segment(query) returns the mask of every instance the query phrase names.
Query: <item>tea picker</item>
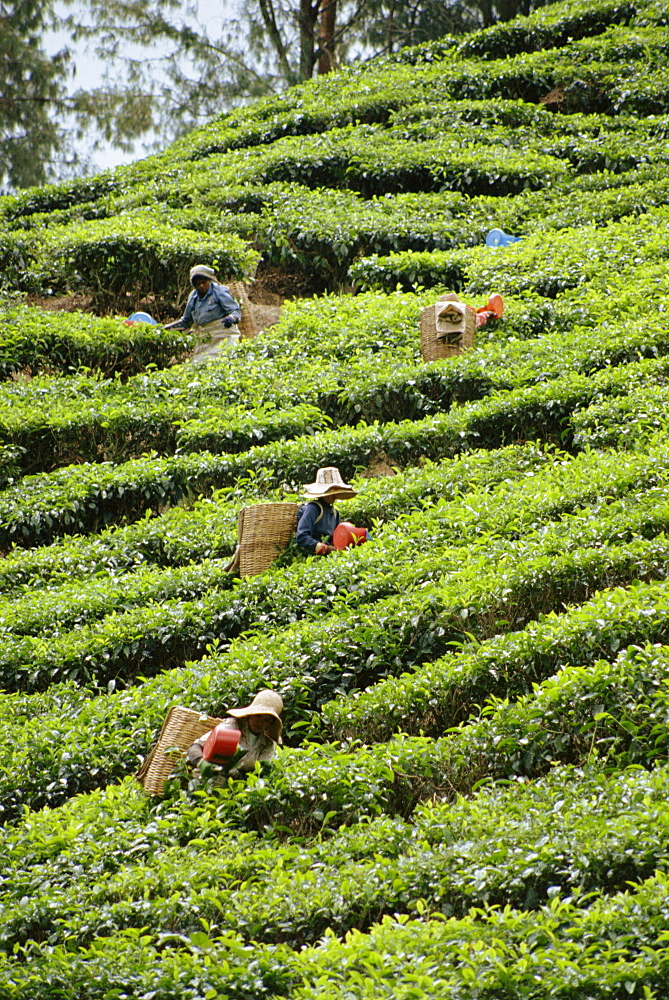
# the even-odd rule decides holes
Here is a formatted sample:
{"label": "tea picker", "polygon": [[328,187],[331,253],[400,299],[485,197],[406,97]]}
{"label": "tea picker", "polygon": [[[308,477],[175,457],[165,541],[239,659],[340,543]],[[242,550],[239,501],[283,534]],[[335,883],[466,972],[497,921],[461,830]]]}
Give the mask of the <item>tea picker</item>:
{"label": "tea picker", "polygon": [[368,535],[365,529],[358,529],[349,522],[341,522],[340,514],[333,505],[336,500],[354,498],[357,494],[353,487],[343,481],[339,470],[335,467],[326,467],[317,470],[315,482],[304,485],[304,495],[308,501],[298,507],[296,537],[297,543],[304,551],[318,555],[324,555],[366,540]]}
{"label": "tea picker", "polygon": [[218,778],[239,777],[254,770],[256,762],[270,762],[275,755],[276,748],[281,742],[283,700],[280,695],[272,690],[267,689],[259,692],[250,704],[244,707],[229,710],[227,716],[213,728],[204,733],[192,742],[187,751],[187,759],[194,769],[193,776],[199,778],[207,764],[214,769]]}
{"label": "tea picker", "polygon": [[256,762],[271,761],[281,740],[283,700],[277,693],[270,690],[263,690],[258,693],[250,705],[239,709],[231,709],[223,720],[183,706],[172,706],[167,713],[157,741],[136,772],[134,776],[148,795],[163,796],[166,783],[174,774],[186,757],[195,768],[195,776],[200,777],[200,762],[207,763],[218,772],[219,784],[229,776],[237,777],[254,770]]}
{"label": "tea picker", "polygon": [[455,292],[449,292],[439,297],[434,304],[423,309],[420,316],[420,348],[423,361],[427,363],[446,358],[452,358],[475,346],[476,331],[490,320],[501,318],[504,313],[504,303],[501,295],[492,292],[484,305],[476,309],[462,301]]}
{"label": "tea picker", "polygon": [[222,349],[231,347],[240,340],[240,332],[237,325],[241,320],[241,310],[239,305],[230,293],[228,287],[216,281],[215,271],[207,265],[199,264],[190,269],[190,279],[193,289],[188,298],[183,316],[178,320],[165,326],[164,329],[188,330],[195,324],[202,332],[204,341],[193,351],[190,361],[205,361],[220,358]]}

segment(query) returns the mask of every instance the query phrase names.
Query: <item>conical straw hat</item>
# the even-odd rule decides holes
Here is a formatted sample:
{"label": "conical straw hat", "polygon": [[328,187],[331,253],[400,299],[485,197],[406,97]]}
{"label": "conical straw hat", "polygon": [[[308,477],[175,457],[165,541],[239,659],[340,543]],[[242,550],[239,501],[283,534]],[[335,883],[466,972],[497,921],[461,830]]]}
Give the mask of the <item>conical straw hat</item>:
{"label": "conical straw hat", "polygon": [[314,483],[307,484],[303,487],[305,496],[310,497],[326,497],[327,495],[344,494],[348,496],[356,496],[356,492],[351,485],[344,482],[339,471],[336,467],[326,467],[318,470],[316,474],[316,479]]}
{"label": "conical straw hat", "polygon": [[275,739],[278,740],[282,727],[282,722],[280,716],[283,709],[283,700],[279,694],[269,689],[266,689],[259,692],[254,698],[250,705],[236,709],[229,709],[227,714],[235,718],[241,718],[253,715],[269,715],[275,718],[278,722]]}

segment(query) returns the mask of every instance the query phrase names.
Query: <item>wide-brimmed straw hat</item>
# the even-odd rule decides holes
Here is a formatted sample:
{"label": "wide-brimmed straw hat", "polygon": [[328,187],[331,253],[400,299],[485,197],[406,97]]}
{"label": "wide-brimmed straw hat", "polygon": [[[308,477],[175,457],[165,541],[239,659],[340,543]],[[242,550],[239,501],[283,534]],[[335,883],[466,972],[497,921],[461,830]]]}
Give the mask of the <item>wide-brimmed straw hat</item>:
{"label": "wide-brimmed straw hat", "polygon": [[196,276],[204,277],[208,280],[215,280],[216,276],[214,269],[207,265],[199,264],[191,268],[189,276],[191,284]]}
{"label": "wide-brimmed straw hat", "polygon": [[276,735],[272,734],[272,739],[278,740],[282,729],[282,722],[280,716],[283,709],[283,700],[279,694],[266,688],[257,694],[250,705],[235,709],[229,709],[227,714],[235,718],[241,718],[256,715],[268,715],[273,717],[276,721],[275,731]]}
{"label": "wide-brimmed straw hat", "polygon": [[343,481],[339,470],[335,467],[327,467],[317,470],[315,483],[305,484],[303,488],[303,495],[309,498],[334,496],[351,497],[358,495],[353,487]]}

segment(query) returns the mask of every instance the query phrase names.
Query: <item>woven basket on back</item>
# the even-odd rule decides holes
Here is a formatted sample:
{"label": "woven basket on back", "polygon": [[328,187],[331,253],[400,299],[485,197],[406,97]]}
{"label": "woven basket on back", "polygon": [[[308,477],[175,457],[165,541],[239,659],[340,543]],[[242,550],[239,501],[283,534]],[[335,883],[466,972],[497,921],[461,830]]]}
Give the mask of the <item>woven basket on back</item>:
{"label": "woven basket on back", "polygon": [[[467,305],[465,316],[465,329],[456,341],[450,343],[444,340],[438,339],[438,334],[434,306],[428,307],[421,312],[420,328],[421,340],[421,354],[424,361],[428,362],[443,358],[453,357],[474,345],[476,326],[476,314],[474,309]],[[440,297],[439,301],[461,301],[453,292]]]}
{"label": "woven basket on back", "polygon": [[238,516],[238,544],[233,558],[226,568],[231,571],[238,571],[242,577],[256,575],[266,570],[288,544],[296,529],[298,504],[287,502],[272,502],[247,506],[241,509]]}
{"label": "woven basket on back", "polygon": [[148,793],[154,795],[163,795],[165,782],[178,762],[196,739],[213,728],[223,720],[180,706],[175,706],[170,709],[164,722],[157,742],[134,776]]}
{"label": "woven basket on back", "polygon": [[246,287],[244,283],[240,281],[231,281],[226,284],[232,296],[241,305],[241,319],[238,325],[241,337],[241,339],[252,339],[258,334],[258,328],[255,320],[254,309],[252,304],[249,299]]}

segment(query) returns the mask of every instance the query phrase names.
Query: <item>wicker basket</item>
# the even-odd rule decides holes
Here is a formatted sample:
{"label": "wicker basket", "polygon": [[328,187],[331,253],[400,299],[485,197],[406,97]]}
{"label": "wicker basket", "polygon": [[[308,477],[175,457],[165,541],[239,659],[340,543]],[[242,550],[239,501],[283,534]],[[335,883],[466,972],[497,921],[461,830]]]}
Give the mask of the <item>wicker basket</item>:
{"label": "wicker basket", "polygon": [[165,782],[177,763],[196,739],[216,726],[223,720],[180,706],[175,706],[170,709],[164,722],[157,742],[136,773],[135,777],[147,793],[153,795],[163,795]]}
{"label": "wicker basket", "polygon": [[240,339],[253,339],[259,331],[255,318],[255,314],[253,305],[250,301],[246,287],[244,283],[240,281],[231,281],[226,284],[232,296],[241,305],[241,318],[238,328],[240,332]]}
{"label": "wicker basket", "polygon": [[[476,326],[476,311],[466,304],[465,319],[465,328],[456,341],[450,343],[444,340],[438,339],[436,319],[434,305],[422,310],[420,324],[421,346],[421,355],[425,362],[456,356],[474,345]],[[439,301],[449,301],[460,302],[459,298],[453,292],[440,297]]]}
{"label": "wicker basket", "polygon": [[287,502],[273,502],[248,506],[241,509],[238,516],[238,544],[233,558],[226,568],[230,571],[238,571],[241,576],[254,576],[267,569],[289,542],[296,530],[298,504]]}

